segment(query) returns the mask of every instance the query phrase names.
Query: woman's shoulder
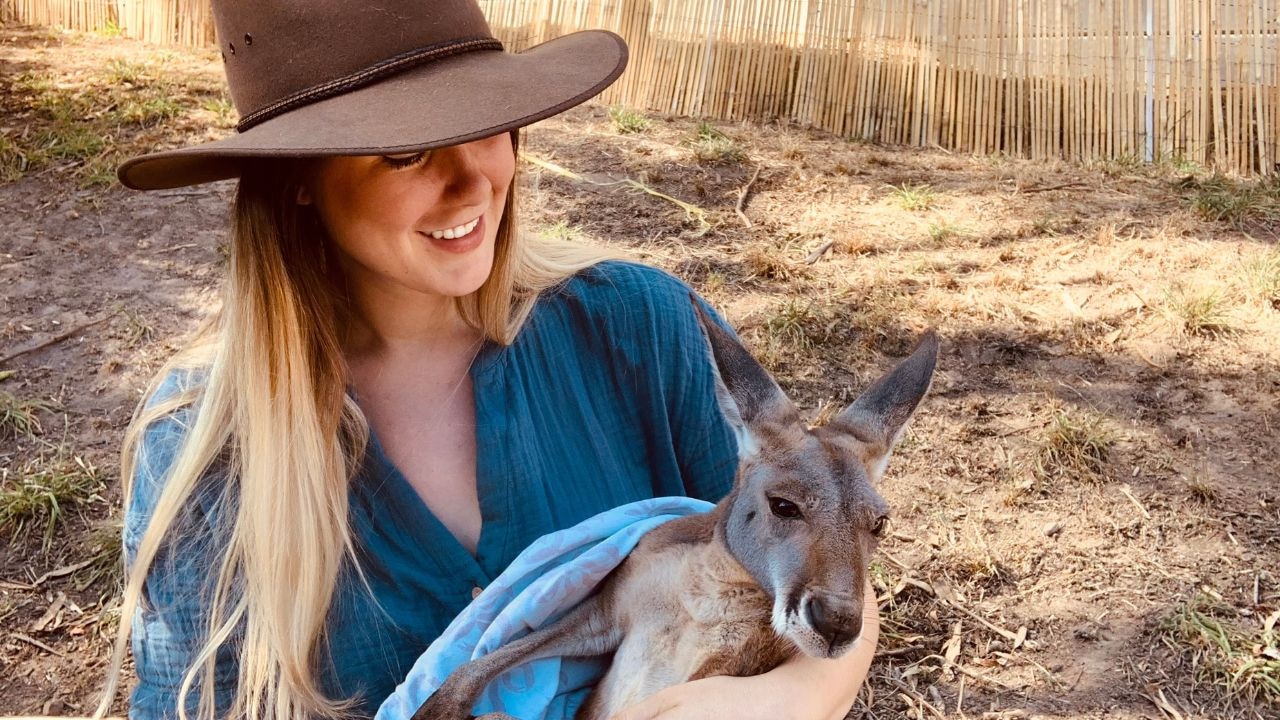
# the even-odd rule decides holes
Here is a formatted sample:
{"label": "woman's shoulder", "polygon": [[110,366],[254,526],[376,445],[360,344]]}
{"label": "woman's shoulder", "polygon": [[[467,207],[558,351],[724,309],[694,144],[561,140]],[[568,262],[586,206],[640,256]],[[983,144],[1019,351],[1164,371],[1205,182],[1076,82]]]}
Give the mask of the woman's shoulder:
{"label": "woman's shoulder", "polygon": [[133,457],[131,485],[125,519],[126,541],[138,539],[166,484],[176,459],[186,440],[195,419],[195,406],[192,398],[203,384],[205,375],[204,371],[188,369],[170,369],[163,374],[143,402],[134,423],[140,423]]}
{"label": "woman's shoulder", "polygon": [[550,303],[571,302],[593,317],[661,317],[673,312],[687,311],[692,308],[693,290],[683,281],[665,270],[638,262],[622,260],[606,260],[584,269],[570,278],[546,298]]}
{"label": "woman's shoulder", "polygon": [[194,418],[194,399],[204,382],[205,372],[197,369],[181,368],[170,368],[158,377],[158,381],[143,399],[141,409],[135,422],[145,423],[141,430],[144,444],[166,443],[181,439],[186,433]]}

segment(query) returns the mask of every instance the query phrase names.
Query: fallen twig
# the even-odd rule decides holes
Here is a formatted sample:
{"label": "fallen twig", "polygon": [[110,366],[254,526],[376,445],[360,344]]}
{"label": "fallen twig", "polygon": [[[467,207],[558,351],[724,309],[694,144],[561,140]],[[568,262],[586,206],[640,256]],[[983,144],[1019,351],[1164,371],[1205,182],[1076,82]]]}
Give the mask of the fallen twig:
{"label": "fallen twig", "polygon": [[1018,189],[1017,192],[1023,194],[1030,194],[1053,191],[1075,187],[1087,187],[1086,183],[1078,181],[1074,181],[1055,185]]}
{"label": "fallen twig", "polygon": [[751,228],[752,224],[748,217],[744,214],[744,204],[747,196],[752,186],[756,182],[761,172],[761,166],[757,166],[755,171],[750,180],[743,187],[739,192],[737,201],[735,211],[747,228]]}
{"label": "fallen twig", "polygon": [[114,317],[118,313],[111,313],[100,318],[80,325],[52,338],[30,347],[15,352],[0,358],[0,365],[6,364],[17,358],[46,348],[68,339],[91,327],[102,323]]}
{"label": "fallen twig", "polygon": [[923,645],[911,645],[907,646],[878,652],[874,655],[878,658],[884,658],[901,657],[930,649]]}
{"label": "fallen twig", "polygon": [[1149,358],[1139,349],[1133,348],[1134,352],[1138,357],[1140,359],[1149,366],[1155,369],[1163,371],[1168,370],[1165,366],[1157,363]]}
{"label": "fallen twig", "polygon": [[1151,516],[1147,509],[1137,499],[1128,488],[1122,487],[1118,490],[1127,497],[1141,512],[1146,519],[1150,519]]}
{"label": "fallen twig", "polygon": [[165,248],[157,250],[157,254],[175,252],[181,250],[199,247],[199,243],[189,243]]}
{"label": "fallen twig", "polygon": [[985,619],[976,613],[964,606],[954,599],[949,597],[941,597],[945,602],[954,608],[1010,641],[1014,643],[1013,649],[1017,649],[1026,640],[1026,628],[1022,626],[1017,633],[1012,632],[998,626]]}
{"label": "fallen twig", "polygon": [[34,254],[8,260],[0,264],[0,269],[2,269],[21,264],[34,258],[39,257],[39,254],[32,253]]}
{"label": "fallen twig", "polygon": [[547,160],[522,152],[520,157],[539,167],[559,175],[595,186],[602,187],[625,185],[645,193],[672,203],[684,210],[686,216],[697,220],[700,227],[697,236],[703,235],[712,228],[706,217],[706,210],[700,207],[665,194],[631,178],[626,178],[604,182],[594,180]]}
{"label": "fallen twig", "polygon": [[885,676],[885,679],[899,690],[899,697],[903,699],[909,706],[916,704],[931,711],[931,713],[942,720],[946,720],[946,716],[940,711],[921,696],[918,692],[908,685],[897,678]]}
{"label": "fallen twig", "polygon": [[804,262],[809,265],[812,265],[819,261],[827,252],[831,250],[834,245],[834,240],[829,240],[820,246],[807,256]]}
{"label": "fallen twig", "polygon": [[16,632],[11,632],[8,636],[15,639],[29,644],[62,658],[67,658],[65,654],[50,646],[25,634]]}
{"label": "fallen twig", "polygon": [[1018,693],[1019,689],[998,680],[976,672],[969,669],[963,665],[956,665],[955,669],[959,672],[977,681],[994,685],[1004,690]]}
{"label": "fallen twig", "polygon": [[72,574],[92,564],[95,560],[91,559],[76,564],[55,569],[47,572],[37,578],[32,585],[33,588],[38,587],[48,580]]}
{"label": "fallen twig", "polygon": [[1148,690],[1151,694],[1141,692],[1137,693],[1148,700],[1169,720],[1184,720],[1184,717],[1180,711],[1170,703],[1163,692],[1162,688],[1155,686],[1149,686]]}
{"label": "fallen twig", "polygon": [[156,194],[162,197],[185,196],[198,196],[212,194],[215,189],[206,187],[202,189],[186,189],[161,191]]}
{"label": "fallen twig", "polygon": [[43,632],[56,617],[59,611],[63,609],[67,599],[65,593],[59,592],[44,614],[36,621],[32,625],[30,629],[34,632]]}

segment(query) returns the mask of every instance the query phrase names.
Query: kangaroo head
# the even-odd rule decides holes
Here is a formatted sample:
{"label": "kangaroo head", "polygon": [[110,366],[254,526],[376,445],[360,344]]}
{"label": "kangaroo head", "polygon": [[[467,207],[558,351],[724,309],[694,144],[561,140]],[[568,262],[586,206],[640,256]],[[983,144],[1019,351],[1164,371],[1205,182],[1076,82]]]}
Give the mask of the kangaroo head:
{"label": "kangaroo head", "polygon": [[721,409],[737,437],[740,459],[735,485],[724,501],[719,529],[730,552],[773,599],[773,628],[808,655],[833,659],[852,647],[861,633],[863,598],[870,556],[884,528],[889,509],[874,487],[883,474],[892,449],[930,384],[938,351],[937,337],[927,332],[911,355],[875,382],[825,427],[809,428],[802,422],[795,407],[769,375],[731,334],[703,314],[702,318],[719,375],[717,387]]}

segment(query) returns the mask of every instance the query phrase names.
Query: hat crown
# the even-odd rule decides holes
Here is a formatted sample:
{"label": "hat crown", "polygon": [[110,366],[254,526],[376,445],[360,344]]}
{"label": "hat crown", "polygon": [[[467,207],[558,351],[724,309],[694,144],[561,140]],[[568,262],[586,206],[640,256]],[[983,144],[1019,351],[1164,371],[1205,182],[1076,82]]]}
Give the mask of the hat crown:
{"label": "hat crown", "polygon": [[318,88],[352,79],[387,61],[433,47],[444,47],[482,38],[493,38],[486,20],[475,0],[377,0],[368,4],[335,0],[214,0],[212,10],[232,101],[242,118]]}

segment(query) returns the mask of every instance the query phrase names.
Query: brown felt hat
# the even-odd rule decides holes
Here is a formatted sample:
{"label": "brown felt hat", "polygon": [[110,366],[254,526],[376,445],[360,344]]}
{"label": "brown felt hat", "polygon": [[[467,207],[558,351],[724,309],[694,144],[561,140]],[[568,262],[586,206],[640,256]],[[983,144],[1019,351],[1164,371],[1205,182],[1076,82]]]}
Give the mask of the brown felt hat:
{"label": "brown felt hat", "polygon": [[232,101],[240,115],[235,136],[204,144],[135,157],[122,164],[117,173],[123,185],[137,189],[164,189],[238,177],[241,158],[400,154],[462,143],[516,129],[566,110],[598,94],[623,72],[628,52],[620,36],[604,31],[585,31],[564,36],[518,53],[507,53],[493,36],[475,0],[382,0],[372,3],[337,0],[213,0],[212,8]]}

